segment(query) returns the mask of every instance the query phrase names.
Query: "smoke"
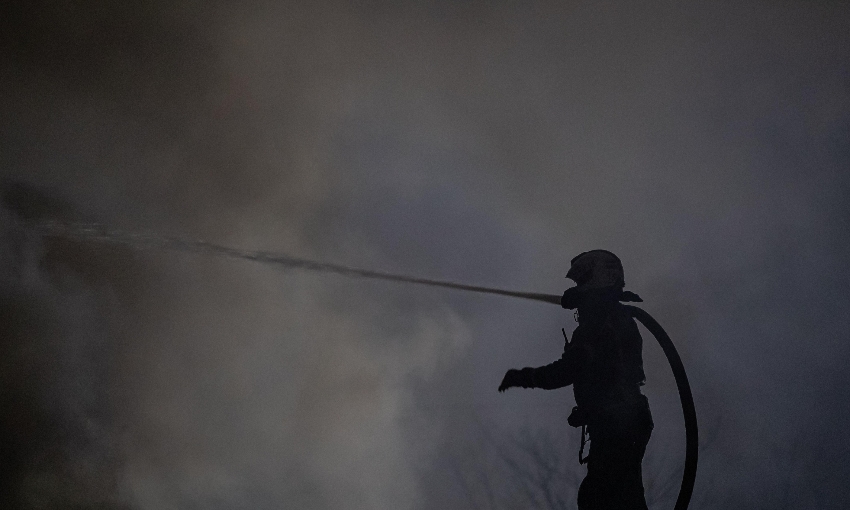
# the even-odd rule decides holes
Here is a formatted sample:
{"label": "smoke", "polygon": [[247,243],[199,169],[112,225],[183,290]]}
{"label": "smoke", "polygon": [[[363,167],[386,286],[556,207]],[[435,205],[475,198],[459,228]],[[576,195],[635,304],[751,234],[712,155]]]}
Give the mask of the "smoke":
{"label": "smoke", "polygon": [[[223,260],[26,235],[8,225],[15,219],[103,223],[123,231],[159,232],[405,274],[560,295],[569,258],[586,249],[607,248],[623,258],[627,283],[671,335],[690,374],[702,425],[717,432],[702,454],[696,506],[843,508],[848,501],[845,428],[848,282],[847,189],[848,138],[847,7],[839,2],[733,3],[396,3],[148,2],[13,2],[0,17],[0,171],[3,177],[0,417],[4,508],[272,508],[466,508],[463,488],[447,467],[466,444],[480,444],[480,426],[570,435],[564,422],[573,401],[568,390],[495,392],[506,368],[546,364],[561,354],[561,327],[571,328],[572,318],[555,307],[421,288],[330,278]],[[646,477],[681,463],[681,413],[664,356],[646,337],[647,387],[656,423]],[[461,465],[471,470],[486,458],[463,457]]]}
{"label": "smoke", "polygon": [[[411,406],[407,378],[430,379],[469,338],[462,322],[448,309],[421,309],[398,320],[386,307],[336,307],[343,311],[323,313],[317,322],[300,320],[328,299],[302,281],[281,285],[279,273],[209,263],[196,270],[197,260],[187,260],[176,268],[163,269],[127,249],[60,238],[44,240],[61,246],[46,246],[26,230],[8,230],[4,245],[19,259],[7,279],[11,289],[4,308],[12,323],[27,322],[27,314],[55,324],[20,332],[13,328],[6,347],[13,360],[16,351],[35,352],[18,362],[25,373],[10,373],[6,413],[15,436],[30,434],[18,465],[10,468],[19,480],[10,486],[10,506],[118,505],[146,508],[168,506],[277,507],[281,502],[300,502],[308,506],[383,507],[394,501],[412,505],[419,491],[413,470],[419,459],[428,458],[419,441],[427,438],[427,429],[435,426]],[[16,423],[22,413],[15,406],[16,399],[30,398],[35,409],[29,412],[45,423],[34,430]],[[402,424],[407,421],[424,420],[423,439],[410,441]],[[108,273],[86,278],[79,272],[100,270]],[[39,388],[35,396],[19,385],[34,384]],[[39,266],[59,273],[51,280]],[[295,305],[287,306],[288,296],[297,296]],[[59,261],[51,260],[50,252],[62,255]]]}

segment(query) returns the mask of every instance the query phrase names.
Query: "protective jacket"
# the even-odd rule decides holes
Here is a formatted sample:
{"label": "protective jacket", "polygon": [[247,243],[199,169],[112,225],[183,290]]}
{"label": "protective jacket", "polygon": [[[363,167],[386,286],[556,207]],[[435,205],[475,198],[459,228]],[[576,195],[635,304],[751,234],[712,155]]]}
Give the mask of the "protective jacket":
{"label": "protective jacket", "polygon": [[647,400],[639,390],[645,379],[642,360],[642,339],[635,322],[628,310],[608,294],[602,293],[596,297],[585,294],[584,305],[579,307],[579,324],[565,348],[561,358],[546,366],[522,369],[522,386],[546,389],[554,389],[572,384],[577,405],[569,419],[571,426],[586,426],[591,439],[587,475],[579,488],[578,505],[580,510],[646,509],[641,464],[653,425]]}
{"label": "protective jacket", "polygon": [[571,341],[566,343],[561,358],[545,366],[523,370],[528,387],[552,389],[573,385],[576,404],[589,418],[600,413],[603,408],[616,403],[634,399],[640,395],[640,387],[645,381],[642,358],[642,338],[634,320],[619,302],[609,301],[592,308],[579,310],[580,317],[579,325],[573,333]]}

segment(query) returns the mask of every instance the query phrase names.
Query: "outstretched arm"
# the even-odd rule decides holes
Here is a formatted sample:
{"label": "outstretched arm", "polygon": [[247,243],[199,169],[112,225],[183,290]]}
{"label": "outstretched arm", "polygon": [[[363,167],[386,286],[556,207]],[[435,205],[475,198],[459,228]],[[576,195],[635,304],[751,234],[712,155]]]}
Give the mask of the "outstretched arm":
{"label": "outstretched arm", "polygon": [[511,387],[554,389],[570,385],[575,380],[577,354],[572,346],[567,342],[561,358],[550,364],[538,368],[527,367],[520,370],[514,369],[508,370],[499,386],[498,391],[502,392]]}

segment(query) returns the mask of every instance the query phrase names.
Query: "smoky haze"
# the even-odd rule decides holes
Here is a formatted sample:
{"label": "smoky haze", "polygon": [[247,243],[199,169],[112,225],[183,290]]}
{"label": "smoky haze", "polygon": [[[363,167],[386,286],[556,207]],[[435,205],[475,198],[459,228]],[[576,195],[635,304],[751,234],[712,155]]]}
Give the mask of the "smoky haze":
{"label": "smoky haze", "polygon": [[[7,4],[0,15],[0,170],[3,180],[0,238],[0,502],[2,508],[508,508],[480,503],[468,480],[495,480],[488,454],[528,432],[575,438],[565,421],[573,402],[570,389],[495,392],[505,369],[549,363],[562,353],[561,327],[574,328],[572,314],[552,306],[474,294],[290,272],[240,262],[46,238],[11,227],[14,218],[100,222],[122,230],[154,232],[429,278],[555,294],[564,291],[569,259],[586,249],[607,248],[623,258],[627,284],[676,341],[691,380],[705,440],[693,508],[845,508],[850,501],[848,340],[850,137],[850,9],[843,2],[583,2],[405,2],[354,4],[346,2],[33,2]],[[681,468],[684,440],[676,387],[660,350],[644,332],[646,385],[656,424],[643,477],[656,481]],[[579,473],[572,444],[561,455]],[[663,493],[652,507],[673,506]]]}

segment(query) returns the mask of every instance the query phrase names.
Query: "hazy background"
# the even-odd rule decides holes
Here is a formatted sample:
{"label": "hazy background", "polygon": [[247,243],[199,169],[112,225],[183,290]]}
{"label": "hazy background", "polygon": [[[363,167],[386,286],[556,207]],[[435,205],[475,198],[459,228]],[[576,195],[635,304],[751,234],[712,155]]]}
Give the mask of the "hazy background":
{"label": "hazy background", "polygon": [[[552,306],[503,298],[278,270],[246,263],[43,239],[12,227],[14,217],[79,219],[428,277],[551,293],[563,292],[569,260],[580,251],[605,247],[623,258],[628,286],[675,339],[691,378],[705,439],[693,508],[846,508],[850,502],[850,374],[850,268],[850,8],[845,2],[373,2],[13,1],[0,8],[0,170],[4,184],[0,214],[0,504],[3,508],[256,509],[505,508],[522,505],[522,470],[508,460],[533,443],[572,471],[555,477],[569,509],[583,469],[577,466],[577,432],[565,423],[573,403],[571,389],[495,391],[506,368],[542,365],[561,355],[561,327],[574,328],[573,314]],[[683,423],[672,377],[659,347],[644,333],[647,386],[656,424],[644,472],[654,508],[671,507],[683,459]]]}

